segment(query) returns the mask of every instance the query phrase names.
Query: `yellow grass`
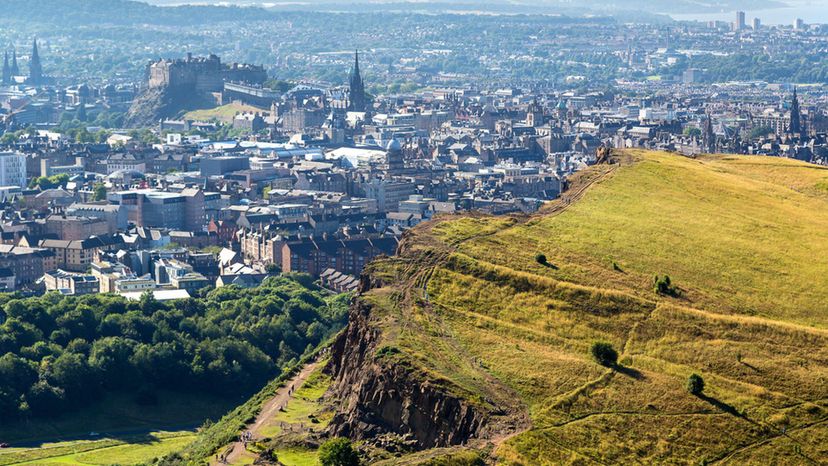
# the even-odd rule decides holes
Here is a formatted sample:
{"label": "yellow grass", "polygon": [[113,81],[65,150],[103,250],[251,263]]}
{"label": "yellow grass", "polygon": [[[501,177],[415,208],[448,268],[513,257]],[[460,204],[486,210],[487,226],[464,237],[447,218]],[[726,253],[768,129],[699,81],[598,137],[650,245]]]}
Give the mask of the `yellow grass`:
{"label": "yellow grass", "polygon": [[[828,188],[828,170],[782,159],[717,156],[695,160],[662,153],[632,152],[635,163],[623,165],[588,190],[584,197],[557,214],[541,214],[534,218],[450,218],[418,228],[408,238],[402,257],[374,265],[373,277],[382,277],[386,285],[361,297],[375,308],[372,316],[395,360],[458,396],[528,413],[533,426],[502,444],[494,453],[503,464],[674,463],[768,464],[765,458],[775,458],[778,464],[806,464],[809,459],[825,460],[824,434],[828,418]],[[589,346],[598,340],[610,342],[620,353],[621,368],[607,369],[590,359]],[[655,274],[669,274],[681,293],[674,298],[655,294],[652,281]],[[707,383],[703,397],[692,396],[684,389],[688,375],[700,373]],[[550,265],[537,264],[535,254],[544,253]]]}

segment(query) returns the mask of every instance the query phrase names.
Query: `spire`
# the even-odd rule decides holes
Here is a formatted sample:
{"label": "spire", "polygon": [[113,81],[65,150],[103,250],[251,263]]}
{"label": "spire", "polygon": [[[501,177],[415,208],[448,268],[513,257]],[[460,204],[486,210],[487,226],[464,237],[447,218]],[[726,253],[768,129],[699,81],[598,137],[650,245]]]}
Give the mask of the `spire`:
{"label": "spire", "polygon": [[31,55],[29,75],[29,84],[42,84],[42,68],[38,51],[37,41],[35,37],[33,42],[32,55]]}
{"label": "spire", "polygon": [[4,51],[4,60],[2,72],[2,84],[6,85],[11,83],[11,77],[8,53],[7,51]]}
{"label": "spire", "polygon": [[20,71],[18,66],[16,53],[16,49],[13,49],[12,60],[11,71],[11,75],[14,76],[18,76],[20,75]]}
{"label": "spire", "polygon": [[353,71],[353,75],[359,77],[360,72],[359,71],[359,54],[358,50],[355,50],[355,61]]}
{"label": "spire", "polygon": [[349,109],[353,111],[360,112],[365,111],[365,95],[364,84],[360,75],[359,62],[359,54],[356,50],[354,64],[349,79],[349,98],[350,102]]}
{"label": "spire", "polygon": [[712,117],[709,113],[707,116],[702,136],[704,149],[707,153],[711,153],[715,152],[716,144],[716,137],[713,128]]}
{"label": "spire", "polygon": [[794,135],[798,135],[802,133],[802,128],[801,113],[797,93],[796,87],[794,87],[791,106],[790,115],[790,123],[788,129],[788,133]]}

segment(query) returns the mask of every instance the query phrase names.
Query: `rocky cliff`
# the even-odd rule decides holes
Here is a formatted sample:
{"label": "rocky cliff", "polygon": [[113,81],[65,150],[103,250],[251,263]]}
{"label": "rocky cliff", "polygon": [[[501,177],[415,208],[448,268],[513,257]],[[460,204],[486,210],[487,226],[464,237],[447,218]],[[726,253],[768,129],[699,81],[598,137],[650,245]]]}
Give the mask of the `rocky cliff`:
{"label": "rocky cliff", "polygon": [[160,120],[174,118],[184,111],[213,107],[216,103],[210,101],[210,96],[196,93],[191,89],[167,87],[146,88],[136,97],[126,115],[125,126],[132,128],[146,127],[157,125]]}
{"label": "rocky cliff", "polygon": [[327,369],[334,377],[334,385],[331,390],[333,398],[339,400],[340,407],[331,424],[332,435],[349,437],[356,440],[370,439],[385,432],[413,436],[419,448],[429,448],[463,444],[471,439],[480,437],[490,413],[450,394],[425,380],[419,380],[406,367],[378,354],[379,331],[370,324],[372,306],[357,298],[351,308],[349,326],[332,347],[332,359]]}

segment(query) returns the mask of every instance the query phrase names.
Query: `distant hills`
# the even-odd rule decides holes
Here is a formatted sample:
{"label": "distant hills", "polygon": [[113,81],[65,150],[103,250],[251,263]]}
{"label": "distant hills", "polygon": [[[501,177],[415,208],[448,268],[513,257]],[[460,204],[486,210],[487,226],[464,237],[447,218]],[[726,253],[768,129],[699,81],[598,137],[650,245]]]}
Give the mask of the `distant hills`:
{"label": "distant hills", "polygon": [[668,14],[713,13],[743,9],[765,9],[785,6],[785,2],[773,0],[728,0],[717,2],[700,2],[696,0],[625,0],[621,1],[595,0],[586,0],[575,2],[560,0],[473,0],[439,1],[381,0],[334,0],[286,2],[274,2],[259,0],[149,0],[149,3],[160,5],[203,4],[213,4],[247,6],[267,6],[276,10],[359,11],[428,11],[435,12],[458,11],[483,11],[493,13],[541,13],[582,14],[587,12],[604,14],[608,12],[637,11],[655,12]]}
{"label": "distant hills", "polygon": [[186,25],[227,21],[265,20],[278,12],[303,11],[353,12],[462,13],[533,14],[556,14],[572,16],[595,15],[614,15],[625,21],[658,21],[658,14],[714,12],[729,11],[742,8],[763,9],[778,7],[785,4],[774,0],[732,0],[709,5],[690,0],[632,0],[621,2],[612,2],[604,0],[585,0],[577,3],[553,0],[539,2],[527,0],[501,1],[462,0],[458,1],[391,1],[383,2],[331,0],[300,2],[268,2],[244,0],[233,1],[167,0],[151,0],[147,2],[128,0],[0,0],[1,20],[60,24],[64,25],[83,24],[112,24],[125,25],[144,24],[181,24]]}
{"label": "distant hills", "polygon": [[17,21],[29,23],[47,23],[63,25],[84,24],[107,24],[126,25],[149,24],[188,25],[226,21],[260,20],[269,17],[272,13],[262,8],[209,5],[191,6],[162,7],[132,0],[0,0],[1,21]]}

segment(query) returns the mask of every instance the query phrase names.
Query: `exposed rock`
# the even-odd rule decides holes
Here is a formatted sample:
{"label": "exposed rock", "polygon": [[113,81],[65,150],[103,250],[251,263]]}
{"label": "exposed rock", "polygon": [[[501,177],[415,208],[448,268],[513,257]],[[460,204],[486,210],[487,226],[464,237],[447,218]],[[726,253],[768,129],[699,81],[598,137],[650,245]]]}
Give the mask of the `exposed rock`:
{"label": "exposed rock", "polygon": [[163,119],[175,118],[182,112],[202,108],[208,108],[214,106],[214,102],[210,102],[209,96],[197,94],[190,89],[180,89],[169,87],[155,87],[144,89],[134,100],[125,118],[125,127],[142,127],[153,126]]}
{"label": "exposed rock", "polygon": [[369,324],[371,306],[357,299],[351,308],[349,326],[332,347],[332,358],[327,370],[334,376],[334,384],[331,389],[332,396],[340,401],[340,408],[334,417],[329,428],[331,435],[349,437],[355,440],[369,440],[390,432],[413,439],[412,446],[421,449],[463,444],[473,438],[478,437],[489,416],[488,412],[446,392],[439,387],[422,380],[417,380],[406,368],[375,355],[379,336],[378,331]]}

